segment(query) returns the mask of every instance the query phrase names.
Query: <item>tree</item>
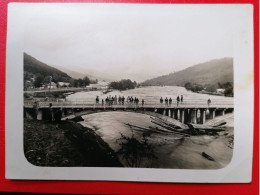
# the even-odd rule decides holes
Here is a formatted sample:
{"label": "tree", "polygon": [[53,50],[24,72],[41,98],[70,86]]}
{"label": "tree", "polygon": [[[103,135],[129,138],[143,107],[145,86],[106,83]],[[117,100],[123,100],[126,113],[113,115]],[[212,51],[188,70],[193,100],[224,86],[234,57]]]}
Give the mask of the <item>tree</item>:
{"label": "tree", "polygon": [[36,77],[34,84],[35,87],[37,88],[41,87],[44,81],[44,77],[41,75],[40,75]]}
{"label": "tree", "polygon": [[184,85],[187,90],[190,90],[191,88],[191,83],[189,81],[188,83],[184,83],[186,84]]}
{"label": "tree", "polygon": [[215,84],[216,85],[212,84],[206,85],[206,90],[210,92],[216,92],[217,87],[219,86],[221,86],[219,82],[218,85],[218,86]]}
{"label": "tree", "polygon": [[150,135],[145,135],[144,133],[142,139],[138,139],[134,137],[133,133],[131,137],[126,137],[125,135],[121,134],[121,138],[118,139],[119,143],[119,145],[122,147],[118,150],[117,154],[121,156],[121,157],[125,162],[127,166],[132,167],[151,167],[153,163],[153,161],[157,158],[154,153],[155,153],[154,149],[152,145],[148,143],[148,141],[147,137],[150,137]]}
{"label": "tree", "polygon": [[82,79],[79,79],[75,80],[75,86],[77,87],[81,87],[83,82],[83,80]]}
{"label": "tree", "polygon": [[229,88],[233,88],[233,85],[229,82],[227,82],[221,85],[226,89]]}
{"label": "tree", "polygon": [[195,92],[203,90],[203,86],[198,84],[191,84],[189,81],[188,83],[184,83],[186,84],[184,85],[187,90],[191,90],[191,91]]}
{"label": "tree", "polygon": [[224,95],[227,96],[233,96],[233,84],[231,82],[227,82],[222,85],[223,86],[225,90]]}
{"label": "tree", "polygon": [[219,82],[218,81],[218,86],[219,88],[223,88],[223,85]]}
{"label": "tree", "polygon": [[90,79],[86,76],[85,76],[82,81],[82,85],[86,86],[90,84]]}
{"label": "tree", "polygon": [[69,81],[71,87],[75,87],[75,80],[71,78]]}
{"label": "tree", "polygon": [[111,88],[119,90],[123,90],[134,89],[137,85],[138,84],[134,81],[133,83],[130,79],[124,79],[118,82],[114,82],[116,81],[110,83],[109,86]]}

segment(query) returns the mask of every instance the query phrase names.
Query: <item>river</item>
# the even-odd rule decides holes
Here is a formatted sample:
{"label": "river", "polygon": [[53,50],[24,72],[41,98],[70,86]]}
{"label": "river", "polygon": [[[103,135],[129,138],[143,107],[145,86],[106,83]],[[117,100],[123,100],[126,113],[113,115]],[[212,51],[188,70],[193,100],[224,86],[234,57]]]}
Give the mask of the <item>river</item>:
{"label": "river", "polygon": [[[146,141],[153,151],[155,158],[147,160],[143,159],[139,167],[168,168],[185,169],[215,169],[225,167],[230,161],[232,157],[233,149],[228,145],[233,135],[233,127],[227,127],[226,135],[214,136],[197,136],[185,137],[178,135],[171,135],[156,133],[148,134]],[[151,126],[155,127],[156,125],[152,123],[149,115],[131,112],[124,112],[115,111],[111,112],[96,113],[83,116],[84,121],[80,122],[83,126],[91,127],[115,152],[119,151],[122,146],[122,137],[132,138],[133,137],[142,142],[145,131],[139,131],[126,125],[127,123],[147,128]],[[80,99],[92,99],[94,100],[97,95],[101,98],[104,98],[110,95],[125,96],[125,97],[130,96],[137,97],[146,101],[159,101],[160,97],[171,97],[175,99],[177,95],[183,95],[184,99],[201,99],[206,101],[209,98],[214,101],[214,100],[233,101],[233,98],[220,96],[215,96],[204,94],[200,94],[191,92],[182,87],[147,87],[124,91],[114,91],[104,95],[100,91],[80,92],[70,95],[67,99],[71,101],[77,101]],[[213,157],[215,161],[211,161],[202,156],[202,151]],[[125,166],[129,166],[125,161],[121,154],[120,159]]]}
{"label": "river", "polygon": [[67,100],[73,101],[88,100],[95,100],[96,96],[100,96],[100,99],[104,99],[109,95],[113,96],[117,95],[117,97],[122,96],[126,97],[130,96],[139,98],[139,100],[143,99],[147,102],[152,101],[158,101],[162,97],[164,100],[167,96],[168,100],[171,97],[175,101],[177,96],[183,95],[184,101],[187,100],[200,99],[205,101],[210,98],[212,100],[218,100],[233,101],[233,97],[216,96],[212,95],[195,93],[190,91],[187,91],[184,87],[170,86],[152,86],[150,87],[145,87],[137,88],[129,90],[121,91],[115,90],[104,95],[101,91],[78,92],[73,94],[72,94],[67,97]]}

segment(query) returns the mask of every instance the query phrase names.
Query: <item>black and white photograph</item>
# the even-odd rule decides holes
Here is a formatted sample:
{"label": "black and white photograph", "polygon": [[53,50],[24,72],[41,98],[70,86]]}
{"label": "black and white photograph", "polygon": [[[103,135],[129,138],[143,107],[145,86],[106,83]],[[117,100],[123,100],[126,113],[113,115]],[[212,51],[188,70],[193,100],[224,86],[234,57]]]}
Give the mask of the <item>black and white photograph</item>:
{"label": "black and white photograph", "polygon": [[186,169],[216,169],[225,167],[232,159],[234,134],[233,71],[232,25],[220,21],[225,20],[225,15],[218,15],[214,18],[220,22],[205,21],[203,14],[183,14],[179,18],[176,12],[175,17],[166,20],[167,15],[172,11],[169,7],[160,15],[155,16],[148,12],[143,12],[137,9],[115,13],[108,10],[97,18],[87,17],[91,13],[85,13],[82,17],[72,21],[66,21],[67,14],[57,14],[49,11],[47,17],[53,17],[52,21],[46,20],[46,16],[32,19],[25,39],[24,64],[24,150],[27,160],[31,163],[38,166],[138,167]]}
{"label": "black and white photograph", "polygon": [[[235,139],[241,139],[241,133],[235,124],[236,118],[246,106],[237,104],[236,99],[241,99],[240,92],[250,87],[253,76],[240,69],[241,63],[247,63],[250,70],[251,64],[239,59],[246,58],[247,53],[238,52],[239,44],[251,46],[251,30],[248,24],[247,7],[223,5],[171,5],[106,4],[64,5],[28,5],[24,22],[20,24],[23,28],[19,57],[23,83],[22,95],[23,103],[22,136],[23,156],[33,169],[47,167],[61,168],[80,167],[88,167],[94,170],[101,168],[138,168],[132,170],[182,170],[215,171],[225,169],[233,160],[236,144]],[[248,139],[252,138],[249,130]]]}

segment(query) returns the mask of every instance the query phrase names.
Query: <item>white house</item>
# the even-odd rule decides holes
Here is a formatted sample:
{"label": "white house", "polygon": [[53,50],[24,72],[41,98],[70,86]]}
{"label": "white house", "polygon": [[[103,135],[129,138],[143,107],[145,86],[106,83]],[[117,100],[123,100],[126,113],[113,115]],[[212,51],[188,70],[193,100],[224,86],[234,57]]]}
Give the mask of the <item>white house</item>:
{"label": "white house", "polygon": [[46,84],[45,86],[49,89],[56,89],[57,88],[57,84],[53,82],[50,83],[52,84]]}
{"label": "white house", "polygon": [[226,89],[220,88],[218,89],[216,89],[217,94],[224,94],[225,90]]}
{"label": "white house", "polygon": [[108,87],[109,83],[104,81],[100,81],[96,84],[91,84],[87,86],[86,87],[86,88],[91,89],[104,90],[108,89]]}
{"label": "white house", "polygon": [[70,83],[68,82],[57,82],[58,87],[69,87]]}

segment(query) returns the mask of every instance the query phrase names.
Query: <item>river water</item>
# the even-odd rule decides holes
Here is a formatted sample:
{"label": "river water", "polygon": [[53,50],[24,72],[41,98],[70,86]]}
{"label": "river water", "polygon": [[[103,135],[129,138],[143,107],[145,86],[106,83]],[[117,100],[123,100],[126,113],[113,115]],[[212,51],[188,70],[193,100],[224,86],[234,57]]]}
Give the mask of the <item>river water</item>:
{"label": "river water", "polygon": [[[226,135],[216,136],[197,136],[185,137],[178,135],[169,135],[157,133],[153,133],[147,136],[148,144],[152,147],[156,158],[152,160],[148,163],[144,160],[139,167],[170,168],[193,169],[213,169],[225,167],[230,161],[232,157],[233,149],[228,146],[229,139],[228,136],[232,136],[233,131],[233,127],[228,127]],[[110,112],[96,113],[83,116],[84,121],[80,122],[82,125],[94,129],[97,134],[115,151],[120,151],[121,145],[120,146],[122,136],[135,138],[141,142],[145,132],[134,128],[130,128],[126,123],[138,126],[145,128],[149,128],[149,126],[156,127],[156,125],[152,123],[149,115],[132,112],[126,112],[114,111]],[[99,91],[85,92],[81,92],[70,95],[67,99],[72,101],[76,101],[79,99],[92,99],[94,100],[97,95],[102,99],[110,95],[138,97],[147,101],[159,101],[160,97],[171,97],[175,99],[177,95],[183,95],[184,99],[205,99],[205,101],[209,98],[214,101],[214,100],[233,101],[233,98],[220,96],[215,96],[204,94],[200,94],[191,92],[182,87],[145,87],[119,92],[121,91],[114,91],[104,95]],[[210,161],[201,155],[203,151],[215,159],[215,161]],[[122,158],[120,158],[122,163],[126,166],[128,166]]]}
{"label": "river water", "polygon": [[153,86],[149,87],[143,87],[130,90],[121,91],[115,90],[104,95],[101,91],[78,92],[77,93],[69,95],[66,100],[75,101],[85,100],[90,101],[95,100],[96,96],[100,96],[100,99],[104,99],[109,96],[113,96],[117,95],[117,97],[122,96],[126,97],[130,96],[139,98],[139,100],[143,99],[147,102],[152,101],[158,101],[162,97],[164,100],[167,96],[168,100],[171,97],[175,101],[177,96],[183,95],[184,101],[187,100],[192,100],[196,99],[205,100],[205,101],[210,98],[212,100],[219,100],[232,101],[233,99],[232,97],[216,96],[212,95],[195,93],[190,91],[187,91],[184,87],[170,86]]}

